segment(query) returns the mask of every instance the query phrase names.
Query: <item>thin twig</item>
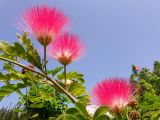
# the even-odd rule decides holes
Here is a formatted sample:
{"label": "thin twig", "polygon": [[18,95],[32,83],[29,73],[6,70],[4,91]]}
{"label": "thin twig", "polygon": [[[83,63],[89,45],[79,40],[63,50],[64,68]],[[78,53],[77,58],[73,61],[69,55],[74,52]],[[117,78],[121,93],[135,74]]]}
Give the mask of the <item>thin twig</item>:
{"label": "thin twig", "polygon": [[64,65],[64,77],[65,87],[66,89],[66,83],[67,85],[66,78],[66,65]]}
{"label": "thin twig", "polygon": [[44,45],[44,69],[45,75],[47,75],[47,71],[46,64],[47,66],[46,54],[46,45]]}

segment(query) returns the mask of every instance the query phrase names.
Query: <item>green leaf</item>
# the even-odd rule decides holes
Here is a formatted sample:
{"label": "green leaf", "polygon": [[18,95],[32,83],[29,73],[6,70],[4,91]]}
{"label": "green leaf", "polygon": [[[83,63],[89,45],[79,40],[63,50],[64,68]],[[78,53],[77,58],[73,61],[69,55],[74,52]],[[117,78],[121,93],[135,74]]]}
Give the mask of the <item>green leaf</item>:
{"label": "green leaf", "polygon": [[[66,77],[67,79],[75,81],[79,83],[84,83],[85,81],[83,77],[84,77],[84,75],[79,73],[76,71],[74,72],[68,72],[66,75]],[[64,79],[64,73],[60,74],[58,74],[58,80],[60,80]]]}
{"label": "green leaf", "polygon": [[86,120],[86,117],[82,115],[80,111],[75,108],[71,108],[67,110],[66,113],[66,114],[70,114],[74,115],[77,119],[78,120]]}
{"label": "green leaf", "polygon": [[103,106],[99,107],[96,111],[93,116],[93,120],[94,120],[99,117],[99,116],[104,115],[108,112],[108,108],[106,106]]}
{"label": "green leaf", "polygon": [[65,112],[68,114],[76,114],[81,113],[75,108],[70,108]]}
{"label": "green leaf", "polygon": [[81,114],[76,114],[76,116],[77,120],[90,120],[87,118]]}
{"label": "green leaf", "polygon": [[34,47],[29,38],[28,39],[25,32],[23,35],[24,36],[17,35],[17,36],[19,39],[23,44],[23,46],[17,42],[14,42],[14,45],[9,45],[8,43],[2,42],[0,40],[0,51],[4,54],[1,56],[5,56],[7,58],[14,60],[15,57],[18,57],[22,59],[26,60],[30,63],[34,65],[41,70],[42,70],[42,67],[41,60],[40,56],[37,51]]}
{"label": "green leaf", "polygon": [[77,118],[73,115],[69,114],[65,114],[61,116],[56,120],[77,120]]}
{"label": "green leaf", "polygon": [[77,96],[77,100],[78,99],[80,100],[78,101],[84,105],[87,105],[90,101],[90,96],[88,95],[80,95],[82,96]]}
{"label": "green leaf", "polygon": [[75,106],[83,116],[88,117],[89,115],[87,111],[85,106],[82,104],[77,102],[76,104],[75,102]]}
{"label": "green leaf", "polygon": [[150,119],[148,120],[160,120],[157,118],[160,118],[160,110],[156,110],[158,111],[148,111],[143,114],[143,120],[145,118],[149,118],[146,120]]}
{"label": "green leaf", "polygon": [[73,81],[70,85],[68,89],[69,92],[73,95],[77,97],[81,103],[87,104],[89,102],[89,98],[88,94],[86,90],[86,87],[82,84],[84,83],[78,83],[80,82]]}
{"label": "green leaf", "polygon": [[7,91],[15,91],[13,90],[17,87],[13,84],[8,84],[10,85],[5,85],[0,88],[0,90]]}
{"label": "green leaf", "polygon": [[66,79],[74,80],[81,83],[84,83],[84,78],[83,80],[84,75],[83,74],[79,74],[76,70],[75,72],[68,72],[66,76],[68,78]]}
{"label": "green leaf", "polygon": [[38,103],[40,104],[33,104],[28,107],[35,108],[40,108],[44,107],[44,104],[42,103]]}
{"label": "green leaf", "polygon": [[[69,90],[73,95],[78,96],[85,94],[87,94],[87,92],[85,87],[82,83],[74,82],[70,85]],[[78,88],[78,89],[77,90],[77,88]]]}
{"label": "green leaf", "polygon": [[2,52],[6,52],[6,47],[10,44],[6,42],[0,40],[0,51]]}
{"label": "green leaf", "polygon": [[25,50],[22,45],[17,42],[14,42],[14,46],[8,45],[7,45],[5,49],[7,51],[5,51],[8,55],[20,57],[20,58],[25,59],[26,58],[25,51]]}
{"label": "green leaf", "polygon": [[39,114],[37,113],[35,114],[30,118],[35,118],[39,116]]}
{"label": "green leaf", "polygon": [[5,85],[1,87],[0,90],[0,96],[2,100],[4,97],[9,95],[14,92],[15,86],[11,85]]}
{"label": "green leaf", "polygon": [[100,115],[93,120],[110,120],[110,118],[106,115]]}
{"label": "green leaf", "polygon": [[157,119],[158,120],[158,117],[160,120],[160,110],[156,110],[158,111],[154,111],[151,115],[151,116],[150,120],[156,120]]}
{"label": "green leaf", "polygon": [[21,58],[25,59],[26,58],[25,51],[25,50],[22,45],[17,42],[14,42],[14,45],[17,52],[17,55]]}
{"label": "green leaf", "polygon": [[0,96],[0,102],[4,97],[5,96]]}
{"label": "green leaf", "polygon": [[49,117],[49,120],[57,120],[57,118],[53,117]]}
{"label": "green leaf", "polygon": [[53,76],[54,76],[64,68],[62,67],[57,67],[56,69],[52,70],[48,70],[47,73],[52,75]]}
{"label": "green leaf", "polygon": [[0,97],[3,97],[7,96],[13,92],[14,91],[10,91],[0,90]]}
{"label": "green leaf", "polygon": [[17,85],[16,83],[17,89],[21,89],[27,87],[27,85],[22,83],[18,83]]}
{"label": "green leaf", "polygon": [[17,34],[18,39],[21,41],[24,46],[26,50],[26,60],[32,64],[34,65],[41,70],[42,70],[42,67],[40,55],[38,54],[37,50],[36,50],[31,42],[32,41],[28,38],[27,37],[26,33],[24,31],[23,36],[21,36]]}
{"label": "green leaf", "polygon": [[15,112],[19,112],[20,113],[24,112],[24,110],[16,108],[14,108],[13,111]]}
{"label": "green leaf", "polygon": [[16,56],[17,54],[17,52],[14,46],[7,46],[6,49],[6,53],[9,55]]}
{"label": "green leaf", "polygon": [[3,97],[7,96],[12,93],[18,91],[18,90],[26,87],[26,84],[20,83],[16,84],[8,84],[1,87],[0,88],[0,97]]}

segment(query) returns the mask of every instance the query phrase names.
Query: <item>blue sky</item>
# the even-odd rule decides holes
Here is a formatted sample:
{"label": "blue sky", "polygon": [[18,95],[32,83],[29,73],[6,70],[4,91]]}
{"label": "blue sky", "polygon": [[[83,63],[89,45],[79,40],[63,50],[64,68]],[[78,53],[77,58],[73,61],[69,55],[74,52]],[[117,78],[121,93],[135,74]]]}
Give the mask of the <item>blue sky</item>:
{"label": "blue sky", "polygon": [[[158,0],[92,0],[29,0],[0,0],[0,39],[5,41],[12,42],[17,40],[15,33],[19,31],[15,27],[15,21],[19,14],[20,15],[22,11],[30,6],[44,3],[59,8],[64,11],[66,15],[70,16],[71,22],[70,31],[79,35],[84,42],[86,46],[86,53],[83,58],[69,66],[68,70],[77,70],[85,75],[86,83],[87,90],[89,91],[95,83],[108,77],[116,76],[129,77],[131,73],[131,65],[135,64],[139,66],[152,68],[153,61],[160,59],[160,1]],[[11,103],[16,103],[18,97],[14,94],[0,102],[0,106],[5,105],[7,106]],[[50,69],[55,67],[59,65],[55,60],[51,60],[49,64]],[[42,47],[34,40],[33,40],[36,47],[39,49]]]}

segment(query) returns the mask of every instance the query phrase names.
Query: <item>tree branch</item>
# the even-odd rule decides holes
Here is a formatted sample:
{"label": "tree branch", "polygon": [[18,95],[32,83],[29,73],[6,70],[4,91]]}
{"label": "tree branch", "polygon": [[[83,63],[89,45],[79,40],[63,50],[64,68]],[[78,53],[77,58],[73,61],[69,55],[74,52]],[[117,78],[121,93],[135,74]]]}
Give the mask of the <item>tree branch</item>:
{"label": "tree branch", "polygon": [[78,100],[68,92],[60,85],[54,80],[53,80],[48,76],[45,75],[45,74],[35,70],[20,63],[6,58],[0,56],[0,60],[6,61],[12,63],[21,67],[25,69],[33,72],[37,74],[43,76],[41,77],[46,77],[48,82],[49,80],[52,84],[51,83],[52,87],[56,87],[55,86],[61,90],[61,91],[67,95],[67,96],[73,103],[78,102]]}

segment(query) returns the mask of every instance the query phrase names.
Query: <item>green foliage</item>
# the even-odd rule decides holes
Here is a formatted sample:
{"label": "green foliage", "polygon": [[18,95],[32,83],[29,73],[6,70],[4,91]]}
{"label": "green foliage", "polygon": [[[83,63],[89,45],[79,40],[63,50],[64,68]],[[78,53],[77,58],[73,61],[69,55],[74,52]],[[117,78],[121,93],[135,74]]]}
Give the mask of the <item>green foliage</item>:
{"label": "green foliage", "polygon": [[89,96],[86,90],[86,87],[84,85],[85,80],[84,79],[84,75],[80,73],[76,72],[78,71],[72,72],[71,71],[66,74],[66,79],[69,80],[70,83],[66,85],[65,86],[64,76],[64,72],[60,72],[62,71],[64,67],[62,66],[63,67],[58,67],[53,70],[48,70],[48,74],[51,74],[53,79],[57,78],[57,82],[62,86],[65,88],[66,86],[67,91],[73,95],[80,100],[78,101],[84,104],[87,104],[89,101]]}
{"label": "green foliage", "polygon": [[13,46],[8,43],[3,41],[0,41],[0,45],[1,55],[2,56],[9,59],[17,61],[17,58],[26,60],[28,62],[34,65],[41,70],[42,70],[42,65],[40,56],[37,51],[34,47],[30,40],[26,35],[26,33],[24,33],[23,36],[17,35],[18,39],[19,37],[20,42],[22,42],[23,46],[19,43],[18,42],[14,42]]}
{"label": "green foliage", "polygon": [[139,105],[138,105],[140,109],[143,113],[143,117],[141,118],[146,119],[154,120],[160,118],[160,97],[155,96],[157,95],[153,95],[150,93],[148,94],[144,93],[144,97],[145,99],[144,101],[139,103]]}
{"label": "green foliage", "polygon": [[[74,96],[82,103],[86,105],[89,101],[89,97],[84,86],[84,82],[85,82],[83,74],[76,72],[68,72],[65,77],[71,82],[67,85],[64,80],[64,72],[61,71],[65,68],[61,66],[51,70],[47,70],[47,78],[44,74],[44,65],[43,61],[37,51],[34,47],[31,41],[27,36],[25,32],[22,36],[16,34],[21,43],[15,42],[12,45],[4,41],[0,41],[0,59],[5,61],[7,61],[3,63],[3,69],[0,73],[0,82],[3,82],[3,85],[0,89],[0,100],[3,100],[4,97],[9,95],[14,92],[18,93],[20,97],[19,105],[21,109],[17,108],[17,112],[27,112],[30,118],[35,119],[40,119],[44,120],[49,118],[47,117],[56,117],[61,114],[67,109],[68,105],[71,101],[67,97],[57,86],[50,81],[46,80],[50,76],[70,94]],[[32,72],[32,70],[25,69],[23,66],[27,66],[31,69],[38,71],[40,74],[35,73],[37,72]],[[25,93],[21,91],[25,89],[30,89]],[[78,115],[79,118],[83,118],[84,116]],[[27,65],[20,64],[25,62]],[[68,118],[69,116],[65,116]]]}
{"label": "green foliage", "polygon": [[134,64],[132,67],[133,69],[133,74],[131,76],[131,80],[135,83],[137,87],[138,103],[138,111],[140,111],[142,118],[142,119],[147,120],[156,120],[160,119],[160,81],[160,62],[156,61],[154,63],[153,71],[148,70],[150,69],[144,68],[140,71],[136,71]]}
{"label": "green foliage", "polygon": [[90,117],[85,108],[85,106],[83,106],[83,105],[79,103],[75,103],[75,108],[71,108],[67,110],[65,114],[61,115],[57,120],[71,120],[69,119],[78,120],[89,120]]}
{"label": "green foliage", "polygon": [[[23,94],[20,91],[20,90],[38,82],[40,82],[40,79],[42,79],[42,77],[38,75],[36,75],[33,73],[29,71],[26,71],[25,74],[22,74],[19,70],[15,70],[13,65],[12,67],[12,65],[8,63],[4,63],[4,69],[6,72],[7,73],[2,73],[1,71],[0,76],[0,81],[6,84],[0,88],[0,95],[3,99],[6,96],[10,95],[11,93],[16,92],[19,94]],[[13,83],[14,80],[14,85]]]}
{"label": "green foliage", "polygon": [[[85,83],[83,82],[85,81],[83,77],[84,77],[84,75],[79,73],[76,71],[74,72],[69,72],[66,74],[66,78],[70,80],[76,81],[81,83]],[[59,74],[58,76],[58,80],[60,80],[64,79],[64,74]]]}
{"label": "green foliage", "polygon": [[52,75],[52,77],[53,77],[63,69],[63,67],[58,67],[53,70],[48,70],[47,73]]}
{"label": "green foliage", "polygon": [[108,108],[106,106],[102,106],[100,107],[96,110],[96,111],[93,116],[93,119],[96,120],[97,119],[98,120],[99,116],[101,119],[101,116],[105,116],[103,115],[106,114],[108,112]]}
{"label": "green foliage", "polygon": [[22,113],[20,114],[17,112],[15,112],[15,108],[10,109],[2,107],[0,110],[0,119],[3,120],[29,120],[29,118],[27,114],[26,113]]}
{"label": "green foliage", "polygon": [[[20,95],[21,99],[18,104],[23,108],[23,111],[26,111],[30,116],[30,118],[35,119],[40,119],[45,120],[43,119],[48,119],[48,117],[56,117],[63,112],[67,108],[69,101],[65,95],[61,93],[60,93],[47,84],[43,77],[36,74],[27,70],[23,70],[24,69],[21,70],[10,63],[4,63],[3,67],[3,70],[7,72],[0,73],[0,81],[6,83],[0,89],[0,99],[14,92],[16,92]],[[26,35],[24,32],[23,36],[17,35],[20,41],[22,42],[23,46],[17,42],[14,43],[14,45],[9,45],[9,43],[1,41],[0,44],[1,56],[17,62],[21,62],[19,61],[24,60],[32,64],[39,69],[42,70],[42,68],[41,59],[29,38],[28,39]],[[67,79],[73,80],[72,81],[71,85],[68,86],[67,90],[75,95],[75,96],[84,98],[89,98],[85,96],[82,95],[86,93],[85,89],[83,86],[84,81],[83,76],[83,75],[76,72],[70,72],[68,73],[67,74]],[[57,67],[56,69],[50,70],[48,72],[49,76],[51,74],[53,78],[55,78],[57,74],[62,76],[62,80],[58,79],[58,81],[62,86],[66,86],[64,84],[63,77],[64,73],[59,73],[64,68],[62,67]],[[21,89],[25,88],[29,86],[29,90],[25,96],[25,94],[21,92]],[[76,87],[79,87],[79,90],[76,91]],[[17,81],[14,85],[12,81]],[[25,71],[22,73],[22,70]]]}
{"label": "green foliage", "polygon": [[[17,34],[17,36],[19,39],[23,44],[26,50],[25,55],[24,52],[23,53],[23,55],[21,55],[25,57],[22,57],[22,58],[26,60],[32,64],[34,65],[41,70],[42,70],[42,65],[40,56],[37,51],[34,47],[32,43],[31,42],[30,38],[27,37],[26,33],[24,33],[23,36],[21,36]],[[23,50],[22,49],[24,49],[19,43],[18,47],[19,45],[19,49],[16,50],[20,50],[20,49],[23,51],[25,50]]]}
{"label": "green foliage", "polygon": [[[89,102],[89,98],[90,98],[86,90],[86,86],[85,88],[84,83],[85,81],[83,77],[85,76],[83,74],[79,73],[76,71],[74,72],[68,72],[66,75],[66,79],[71,81],[71,83],[67,85],[67,88],[68,92],[75,96],[80,100],[78,101],[84,104],[87,104]],[[65,73],[62,73],[57,75],[58,79],[58,81],[61,85],[65,87],[64,74]]]}
{"label": "green foliage", "polygon": [[108,108],[106,106],[102,106],[97,109],[93,116],[89,115],[89,114],[86,109],[86,108],[83,104],[79,103],[75,103],[75,108],[69,108],[63,115],[59,116],[56,120],[109,120],[112,118],[108,118],[110,117],[105,114],[108,112]]}
{"label": "green foliage", "polygon": [[28,112],[34,120],[48,120],[48,117],[56,117],[62,113],[67,109],[68,104],[68,100],[66,96],[62,94],[57,92],[54,88],[48,85],[44,84],[39,84],[31,86],[28,92],[25,96],[23,96],[19,102],[19,105],[25,108],[22,108]]}
{"label": "green foliage", "polygon": [[[13,92],[17,92],[20,93],[20,89],[27,87],[33,84],[34,83],[39,81],[42,77],[33,73],[27,70],[25,74],[22,74],[21,70],[17,67],[15,67],[12,63],[8,62],[3,64],[3,70],[4,71],[0,72],[0,82],[4,82],[6,84],[0,88],[1,99],[10,94]],[[24,33],[23,36],[18,35],[18,37],[23,44],[22,46],[20,43],[16,42],[12,45],[6,42],[0,41],[0,57],[10,59],[8,60],[14,61],[18,63],[23,59],[37,67],[37,68],[42,69],[41,60],[41,59],[37,51],[33,46],[33,45],[28,37],[27,39],[26,33]],[[12,84],[12,81],[17,81],[16,84]]]}

